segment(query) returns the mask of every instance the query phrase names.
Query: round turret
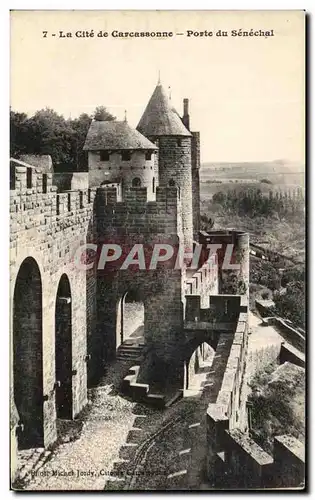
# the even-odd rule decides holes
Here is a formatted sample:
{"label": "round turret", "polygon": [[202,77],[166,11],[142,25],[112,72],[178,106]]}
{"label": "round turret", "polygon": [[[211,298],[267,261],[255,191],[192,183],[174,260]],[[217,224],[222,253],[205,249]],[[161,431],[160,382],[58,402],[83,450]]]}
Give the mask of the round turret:
{"label": "round turret", "polygon": [[165,91],[159,82],[153,93],[136,129],[158,146],[157,160],[159,183],[160,186],[175,186],[179,189],[182,211],[182,223],[184,239],[184,243],[187,249],[192,249],[193,241],[192,188],[191,140],[192,136],[185,126],[175,109],[171,106],[170,101]]}

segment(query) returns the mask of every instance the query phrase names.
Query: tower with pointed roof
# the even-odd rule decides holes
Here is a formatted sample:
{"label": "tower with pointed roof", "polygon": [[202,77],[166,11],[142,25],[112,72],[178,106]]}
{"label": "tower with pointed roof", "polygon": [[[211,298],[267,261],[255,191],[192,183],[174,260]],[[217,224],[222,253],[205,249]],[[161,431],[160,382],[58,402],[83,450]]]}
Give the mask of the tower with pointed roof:
{"label": "tower with pointed roof", "polygon": [[136,129],[147,138],[158,146],[157,164],[159,181],[159,186],[164,187],[177,187],[180,194],[182,212],[182,224],[184,243],[187,249],[191,249],[193,244],[193,211],[192,188],[192,135],[177,112],[172,106],[167,93],[159,81],[149,101]]}

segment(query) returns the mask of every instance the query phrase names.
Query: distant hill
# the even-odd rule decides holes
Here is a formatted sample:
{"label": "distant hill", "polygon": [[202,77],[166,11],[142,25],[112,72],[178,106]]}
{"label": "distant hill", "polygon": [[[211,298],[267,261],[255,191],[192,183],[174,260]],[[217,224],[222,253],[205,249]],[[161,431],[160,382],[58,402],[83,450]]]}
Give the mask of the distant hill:
{"label": "distant hill", "polygon": [[234,182],[237,181],[257,182],[267,178],[273,183],[278,184],[287,184],[304,186],[305,167],[301,164],[284,160],[276,160],[269,162],[237,162],[233,163],[225,162],[202,163],[200,171],[200,179],[202,183],[212,179],[217,180]]}

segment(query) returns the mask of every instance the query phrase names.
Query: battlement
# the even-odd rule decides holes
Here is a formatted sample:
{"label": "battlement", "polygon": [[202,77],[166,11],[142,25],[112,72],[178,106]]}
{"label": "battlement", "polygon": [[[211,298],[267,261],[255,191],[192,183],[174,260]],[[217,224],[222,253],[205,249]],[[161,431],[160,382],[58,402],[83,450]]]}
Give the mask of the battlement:
{"label": "battlement", "polygon": [[[36,220],[41,215],[44,221],[51,217],[65,216],[70,216],[81,210],[87,209],[91,211],[95,197],[96,191],[92,189],[72,190],[60,193],[57,192],[57,187],[52,183],[53,177],[53,173],[43,173],[36,168],[18,160],[10,159],[10,210],[12,221],[12,232],[16,228],[14,221],[19,223],[18,226],[22,224],[25,229],[37,225]],[[20,214],[24,214],[22,219]]]}
{"label": "battlement", "polygon": [[119,238],[126,235],[137,235],[138,241],[136,242],[141,242],[144,237],[153,236],[159,234],[167,235],[163,238],[169,240],[168,235],[181,236],[182,227],[181,222],[181,208],[179,191],[175,188],[156,188],[156,201],[148,201],[148,197],[147,188],[131,188],[125,191],[123,201],[117,201],[117,192],[116,188],[101,187],[97,189],[96,198],[96,206],[98,226],[99,238],[119,236]]}
{"label": "battlement", "polygon": [[132,187],[124,190],[124,195],[122,201],[120,198],[116,187],[102,185],[97,190],[99,199],[102,199],[102,204],[106,206],[118,203],[124,203],[131,206],[135,204],[158,203],[178,204],[180,197],[180,190],[176,187],[157,187],[155,199],[149,198],[148,187]]}
{"label": "battlement", "polygon": [[14,159],[10,159],[10,190],[16,191],[16,193],[26,194],[43,193],[57,191],[57,187],[52,185],[53,173],[43,173],[41,169],[37,168],[19,160]]}
{"label": "battlement", "polygon": [[238,242],[243,244],[244,246],[248,245],[248,233],[239,230],[229,229],[224,230],[202,231],[199,232],[199,239],[200,243],[213,244],[235,244]]}

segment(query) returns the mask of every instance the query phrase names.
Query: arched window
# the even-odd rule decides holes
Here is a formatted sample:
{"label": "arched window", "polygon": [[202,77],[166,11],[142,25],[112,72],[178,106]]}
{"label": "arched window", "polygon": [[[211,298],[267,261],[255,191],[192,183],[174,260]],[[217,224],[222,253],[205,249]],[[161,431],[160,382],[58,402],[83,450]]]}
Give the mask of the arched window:
{"label": "arched window", "polygon": [[155,191],[155,177],[153,177],[152,182],[152,190],[154,194]]}
{"label": "arched window", "polygon": [[175,182],[174,179],[170,179],[169,182],[169,187],[174,187],[175,186]]}
{"label": "arched window", "polygon": [[141,187],[141,179],[137,177],[135,177],[134,179],[133,177],[132,183],[132,187]]}

